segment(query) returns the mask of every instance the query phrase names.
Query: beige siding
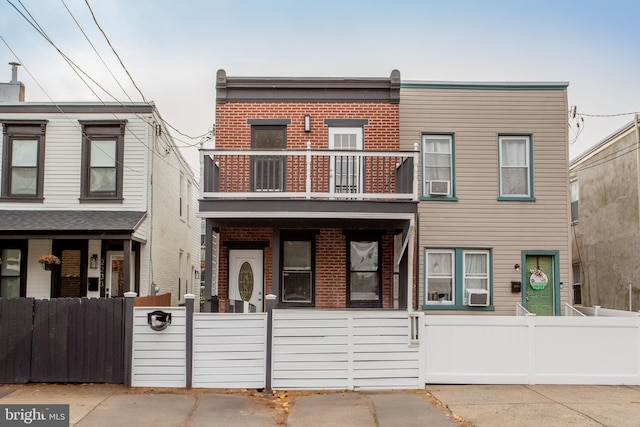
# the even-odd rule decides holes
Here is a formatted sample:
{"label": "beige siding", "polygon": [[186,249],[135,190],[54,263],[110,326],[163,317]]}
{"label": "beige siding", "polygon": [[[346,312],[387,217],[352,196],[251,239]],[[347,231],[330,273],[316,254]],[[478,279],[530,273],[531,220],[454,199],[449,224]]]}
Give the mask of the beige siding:
{"label": "beige siding", "polygon": [[[455,142],[455,194],[457,201],[422,201],[419,205],[419,235],[418,254],[419,306],[422,306],[424,295],[424,247],[486,248],[493,250],[493,281],[495,314],[514,314],[516,303],[521,301],[522,293],[511,293],[510,282],[522,278],[514,269],[514,264],[521,264],[521,251],[558,251],[560,258],[560,280],[566,286],[561,290],[562,303],[569,302],[569,269],[570,265],[568,179],[567,111],[566,90],[488,90],[424,88],[402,88],[401,93],[400,113],[401,121],[401,148],[408,149],[421,142],[422,132],[454,133]],[[510,133],[531,134],[533,147],[533,193],[536,202],[518,202],[498,201],[499,190],[498,169],[498,135]]]}

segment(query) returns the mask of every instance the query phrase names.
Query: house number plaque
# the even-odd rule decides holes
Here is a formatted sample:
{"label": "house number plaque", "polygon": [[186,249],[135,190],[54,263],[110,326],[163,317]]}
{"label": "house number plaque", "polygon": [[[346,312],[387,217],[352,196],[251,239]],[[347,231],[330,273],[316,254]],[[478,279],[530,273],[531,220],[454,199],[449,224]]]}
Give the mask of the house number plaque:
{"label": "house number plaque", "polygon": [[251,266],[248,262],[244,262],[241,267],[239,271],[238,281],[238,285],[240,296],[243,301],[248,302],[253,294],[254,285],[254,281],[253,272]]}

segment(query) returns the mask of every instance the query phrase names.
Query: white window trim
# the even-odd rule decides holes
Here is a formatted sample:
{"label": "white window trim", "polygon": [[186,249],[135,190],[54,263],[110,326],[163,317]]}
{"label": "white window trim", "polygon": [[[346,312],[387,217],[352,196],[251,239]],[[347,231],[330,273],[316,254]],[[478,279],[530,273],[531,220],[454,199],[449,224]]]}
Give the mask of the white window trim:
{"label": "white window trim", "polygon": [[429,185],[430,181],[427,180],[425,170],[427,166],[426,158],[428,153],[426,151],[426,142],[430,139],[448,139],[449,143],[449,175],[448,179],[449,183],[449,193],[445,196],[438,196],[441,197],[452,197],[453,193],[453,136],[446,134],[429,134],[423,135],[422,142],[422,162],[423,166],[422,175],[422,181],[423,197],[435,197],[429,194]]}
{"label": "white window trim", "polygon": [[491,287],[490,254],[489,250],[462,250],[462,281],[463,303],[464,305],[468,305],[466,288],[466,281],[467,277],[466,272],[466,255],[471,254],[482,254],[486,256],[486,277],[474,276],[474,278],[486,278],[486,286],[485,290],[489,293],[489,301],[490,299]]}
{"label": "white window trim", "polygon": [[[425,281],[426,279],[425,288],[425,294],[424,299],[425,305],[455,305],[456,297],[456,281],[455,250],[443,249],[427,249],[425,252]],[[451,301],[433,301],[428,299],[429,292],[429,277],[430,279],[428,257],[430,253],[435,253],[440,254],[447,253],[451,255]]]}
{"label": "white window trim", "polygon": [[[499,194],[501,198],[528,198],[532,197],[531,168],[531,161],[530,157],[531,149],[531,136],[527,135],[500,135],[499,140]],[[527,171],[526,176],[526,184],[527,194],[503,194],[503,187],[502,172],[504,168],[508,168],[510,167],[519,168],[526,167]],[[503,153],[503,140],[513,140],[521,139],[525,141],[525,165],[511,166],[504,166],[502,157]]]}
{"label": "white window trim", "polygon": [[[361,151],[363,150],[363,127],[329,127],[329,150],[344,150],[335,147],[335,135],[346,134],[356,134],[356,146],[354,150]],[[336,160],[336,156],[331,156],[330,165],[330,193],[336,193],[336,168],[335,164]],[[362,191],[364,187],[364,177],[362,171],[362,157],[359,157],[357,162],[358,164],[358,168],[356,180],[357,181],[358,191]]]}

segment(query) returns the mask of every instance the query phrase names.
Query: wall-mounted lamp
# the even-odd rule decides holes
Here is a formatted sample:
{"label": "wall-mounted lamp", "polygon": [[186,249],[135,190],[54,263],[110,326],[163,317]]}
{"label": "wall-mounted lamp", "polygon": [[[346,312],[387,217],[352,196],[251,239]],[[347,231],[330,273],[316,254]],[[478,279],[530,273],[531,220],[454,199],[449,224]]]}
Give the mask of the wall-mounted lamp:
{"label": "wall-mounted lamp", "polygon": [[200,273],[198,270],[195,270],[194,276],[195,274],[195,279],[199,279]]}
{"label": "wall-mounted lamp", "polygon": [[520,266],[519,264],[515,264],[514,269],[517,271],[515,272],[520,272]]}
{"label": "wall-mounted lamp", "polygon": [[92,255],[90,259],[90,268],[93,269],[97,269],[97,261],[98,257],[97,254],[92,254]]}
{"label": "wall-mounted lamp", "polygon": [[305,115],[304,118],[304,131],[306,132],[310,132],[310,121],[311,119],[309,115]]}

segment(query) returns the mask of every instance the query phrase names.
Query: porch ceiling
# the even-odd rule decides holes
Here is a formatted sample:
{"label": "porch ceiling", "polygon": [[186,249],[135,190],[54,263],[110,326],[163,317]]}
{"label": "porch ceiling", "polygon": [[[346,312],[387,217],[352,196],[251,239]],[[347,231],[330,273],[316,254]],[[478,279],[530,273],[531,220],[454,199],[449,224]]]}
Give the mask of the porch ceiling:
{"label": "porch ceiling", "polygon": [[275,219],[290,221],[295,220],[307,222],[311,220],[317,220],[322,223],[331,220],[382,221],[395,220],[402,223],[414,218],[417,211],[417,202],[407,201],[400,202],[396,201],[324,200],[285,199],[266,200],[262,199],[248,200],[213,200],[208,199],[199,201],[199,217],[230,221],[241,220],[246,224],[247,219],[269,221]]}

